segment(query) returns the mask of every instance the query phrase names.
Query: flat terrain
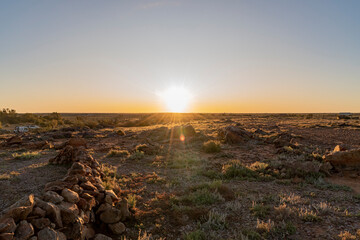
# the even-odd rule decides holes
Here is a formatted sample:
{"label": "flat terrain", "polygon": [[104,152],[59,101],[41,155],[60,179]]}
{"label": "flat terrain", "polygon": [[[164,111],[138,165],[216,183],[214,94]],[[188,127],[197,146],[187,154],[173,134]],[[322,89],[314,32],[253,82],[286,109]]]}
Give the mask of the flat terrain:
{"label": "flat terrain", "polygon": [[[122,197],[127,198],[134,213],[133,219],[127,223],[126,237],[132,239],[137,239],[139,231],[150,233],[154,239],[164,238],[169,239],[354,239],[360,239],[360,172],[356,169],[325,169],[323,157],[331,153],[335,146],[339,145],[347,149],[360,149],[360,119],[338,120],[332,115],[243,115],[227,114],[209,115],[203,114],[196,117],[192,116],[185,119],[170,121],[152,119],[150,124],[118,124],[118,126],[97,128],[74,127],[22,134],[22,143],[10,145],[5,144],[7,140],[16,134],[4,132],[0,137],[0,210],[6,208],[26,194],[39,193],[47,182],[62,178],[66,172],[66,167],[47,164],[48,160],[54,157],[62,144],[72,137],[81,137],[87,140],[89,150],[97,160],[101,162],[107,173],[106,188],[112,188]],[[243,130],[246,134],[233,143],[221,133],[229,126]],[[184,132],[178,136],[173,126],[191,125],[196,132]]]}

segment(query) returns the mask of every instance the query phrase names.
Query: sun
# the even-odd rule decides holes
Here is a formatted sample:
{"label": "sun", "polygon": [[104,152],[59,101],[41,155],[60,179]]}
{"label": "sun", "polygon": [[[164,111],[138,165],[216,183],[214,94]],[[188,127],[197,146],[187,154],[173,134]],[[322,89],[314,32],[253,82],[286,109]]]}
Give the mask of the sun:
{"label": "sun", "polygon": [[191,95],[189,91],[183,87],[174,86],[156,94],[159,96],[166,106],[168,111],[173,112],[184,112],[187,108],[191,98]]}

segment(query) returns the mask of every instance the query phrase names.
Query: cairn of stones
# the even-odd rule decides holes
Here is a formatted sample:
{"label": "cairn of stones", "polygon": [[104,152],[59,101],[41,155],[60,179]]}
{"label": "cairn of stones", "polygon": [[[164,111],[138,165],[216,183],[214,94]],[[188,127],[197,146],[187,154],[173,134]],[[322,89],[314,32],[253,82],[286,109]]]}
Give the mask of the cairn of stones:
{"label": "cairn of stones", "polygon": [[121,199],[111,190],[106,190],[103,185],[103,180],[104,174],[98,161],[94,159],[82,144],[66,144],[57,156],[49,161],[52,164],[63,164],[71,166],[63,179],[46,184],[41,196],[35,196],[32,194],[23,198],[0,213],[0,240],[25,240],[29,239],[34,240],[64,240],[68,239],[79,240],[87,239],[104,240],[111,240],[111,236],[119,235],[124,233],[126,229],[124,222],[128,220],[131,214],[126,199]]}

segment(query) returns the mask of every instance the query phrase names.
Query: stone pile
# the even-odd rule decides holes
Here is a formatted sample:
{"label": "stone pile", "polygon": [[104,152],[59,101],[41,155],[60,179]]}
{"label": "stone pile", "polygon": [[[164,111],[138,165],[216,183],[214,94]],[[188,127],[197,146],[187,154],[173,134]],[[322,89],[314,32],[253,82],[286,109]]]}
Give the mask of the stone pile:
{"label": "stone pile", "polygon": [[113,239],[102,234],[96,234],[96,232],[108,233],[106,235],[118,235],[123,233],[126,229],[124,223],[130,216],[127,200],[121,199],[111,190],[105,190],[102,180],[103,174],[100,165],[83,146],[78,147],[67,145],[55,158],[49,161],[53,164],[72,164],[66,175],[63,179],[46,184],[42,195],[38,196],[30,195],[25,197],[0,213],[0,240],[22,239],[41,240],[59,240],[72,239],[76,240],[89,239]]}

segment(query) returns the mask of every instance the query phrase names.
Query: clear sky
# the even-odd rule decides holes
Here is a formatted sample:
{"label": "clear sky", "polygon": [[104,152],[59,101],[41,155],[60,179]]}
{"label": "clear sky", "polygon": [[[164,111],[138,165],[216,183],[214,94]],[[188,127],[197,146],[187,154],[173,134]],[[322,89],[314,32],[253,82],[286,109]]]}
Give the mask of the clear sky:
{"label": "clear sky", "polygon": [[271,0],[229,0],[207,1],[185,0],[121,1],[75,0],[42,1],[24,0],[2,0],[0,4],[0,107],[9,107],[21,112],[148,112],[167,111],[166,104],[157,93],[178,86],[188,90],[192,96],[185,111],[193,112],[334,112],[345,111],[360,112],[360,0]]}

